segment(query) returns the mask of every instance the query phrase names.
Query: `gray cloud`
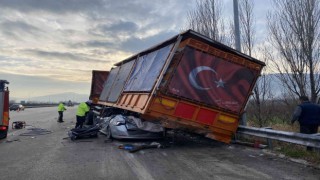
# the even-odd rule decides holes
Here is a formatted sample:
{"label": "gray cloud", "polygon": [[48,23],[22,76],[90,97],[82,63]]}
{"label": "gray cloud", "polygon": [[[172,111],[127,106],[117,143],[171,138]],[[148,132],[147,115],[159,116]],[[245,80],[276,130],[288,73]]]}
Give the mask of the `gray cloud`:
{"label": "gray cloud", "polygon": [[113,24],[107,25],[106,24],[100,25],[96,28],[102,32],[106,32],[121,33],[125,32],[126,33],[134,32],[138,30],[138,25],[136,23],[127,21],[120,20],[120,21],[112,23]]}
{"label": "gray cloud", "polygon": [[118,42],[122,39],[119,38],[119,36],[135,34],[139,29],[139,25],[134,22],[130,21],[116,20],[116,21],[108,23],[100,23],[93,27],[88,30],[88,33],[95,36],[102,38],[106,38],[106,37],[110,38],[108,40],[109,42],[111,37],[113,40],[114,38],[114,42]]}
{"label": "gray cloud", "polygon": [[91,40],[93,41],[80,42],[82,43],[69,44],[70,47],[77,48],[114,48],[118,46],[116,43],[104,40]]}
{"label": "gray cloud", "polygon": [[23,12],[44,11],[46,11],[54,13],[68,13],[77,12],[88,11],[92,11],[103,8],[103,0],[1,0],[0,2],[0,6],[1,8],[18,10],[18,11]]}
{"label": "gray cloud", "polygon": [[[48,83],[42,84],[43,87],[51,88],[55,83],[61,85],[60,80],[66,80],[71,86],[73,82],[82,81],[89,81],[90,71],[93,69],[102,69],[111,67],[115,61],[122,60],[129,56],[159,43],[177,34],[181,25],[185,17],[186,11],[192,2],[183,0],[155,0],[153,1],[141,0],[24,0],[0,0],[0,43],[0,66],[4,66],[0,72],[23,74],[38,74],[38,76],[21,77],[21,79],[30,78],[35,79],[34,81],[23,85],[26,86],[36,82],[43,76]],[[79,79],[81,73],[86,74],[85,78]],[[34,85],[36,88],[40,85]],[[81,67],[81,71],[77,67]],[[75,88],[74,92],[78,92]]]}
{"label": "gray cloud", "polygon": [[27,34],[29,34],[35,36],[39,36],[39,33],[42,33],[43,31],[37,27],[34,26],[22,21],[2,21],[4,22],[0,23],[0,32],[5,35],[11,37],[11,38],[20,39],[20,36],[24,36]]}
{"label": "gray cloud", "polygon": [[131,52],[137,53],[151,47],[152,46],[154,46],[172,37],[177,34],[177,32],[169,31],[167,32],[163,32],[147,38],[142,39],[135,36],[132,36],[131,38],[124,42],[120,45],[123,50]]}
{"label": "gray cloud", "polygon": [[163,32],[156,34],[156,35],[145,38],[141,38],[137,37],[133,32],[129,37],[129,38],[123,41],[121,41],[119,37],[116,37],[120,35],[116,33],[115,34],[113,38],[118,40],[111,41],[105,40],[98,40],[83,42],[81,43],[71,44],[68,46],[75,48],[93,48],[108,49],[108,52],[121,51],[135,53],[137,53],[150,47],[158,44],[172,37],[177,34],[177,32],[171,31],[166,31],[168,32]]}
{"label": "gray cloud", "polygon": [[95,62],[100,63],[107,63],[110,61],[100,60],[101,59],[88,58],[86,54],[79,54],[64,52],[45,51],[39,50],[35,50],[29,49],[31,50],[23,50],[25,53],[37,56],[38,57],[41,59],[48,59],[61,61],[62,60],[69,60],[83,62],[89,62],[89,61],[93,63]]}

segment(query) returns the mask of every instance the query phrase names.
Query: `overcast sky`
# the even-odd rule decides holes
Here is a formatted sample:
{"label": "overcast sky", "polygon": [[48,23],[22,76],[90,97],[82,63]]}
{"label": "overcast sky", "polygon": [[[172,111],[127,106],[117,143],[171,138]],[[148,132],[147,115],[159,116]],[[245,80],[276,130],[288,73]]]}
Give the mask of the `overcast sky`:
{"label": "overcast sky", "polygon": [[[0,78],[10,81],[11,96],[25,98],[67,92],[73,92],[83,94],[90,94],[91,70],[110,70],[113,64],[156,44],[161,42],[181,32],[186,26],[186,15],[188,11],[194,8],[195,0],[76,0],[0,0]],[[257,39],[265,33],[265,14],[270,6],[269,1],[255,0],[255,12],[257,28]],[[224,0],[224,14],[229,18],[233,15],[232,0]]]}

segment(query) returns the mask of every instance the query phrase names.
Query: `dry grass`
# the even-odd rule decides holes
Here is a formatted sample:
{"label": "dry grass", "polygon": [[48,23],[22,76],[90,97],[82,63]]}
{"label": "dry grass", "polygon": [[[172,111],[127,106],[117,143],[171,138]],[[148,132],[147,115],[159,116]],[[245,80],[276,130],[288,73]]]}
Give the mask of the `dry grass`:
{"label": "dry grass", "polygon": [[[320,165],[320,150],[317,150],[313,152],[307,151],[305,146],[276,141],[273,141],[273,149],[277,152],[285,155],[288,157],[306,160],[308,162],[316,165]],[[296,121],[293,125],[285,123],[274,123],[269,126],[276,130],[291,132],[299,132],[299,125]],[[249,122],[248,125],[255,126],[255,122]],[[267,142],[264,140],[260,140],[265,143]],[[254,138],[252,140],[254,141],[258,138]],[[319,129],[320,129],[319,127],[318,132],[320,132]]]}
{"label": "dry grass", "polygon": [[275,151],[285,155],[288,157],[306,160],[308,162],[315,165],[320,165],[320,150],[308,151],[306,151],[306,147],[304,146],[292,144],[281,142],[273,142]]}
{"label": "dry grass", "polygon": [[294,125],[282,124],[274,124],[270,126],[275,130],[285,131],[290,132],[299,132],[299,126],[296,122]]}

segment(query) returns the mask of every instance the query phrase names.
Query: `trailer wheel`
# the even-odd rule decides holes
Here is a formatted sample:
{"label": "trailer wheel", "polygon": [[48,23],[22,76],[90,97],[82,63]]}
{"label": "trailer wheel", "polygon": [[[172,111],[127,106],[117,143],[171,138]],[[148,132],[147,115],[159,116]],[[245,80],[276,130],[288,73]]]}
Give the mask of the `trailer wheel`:
{"label": "trailer wheel", "polygon": [[7,130],[3,131],[0,131],[0,139],[3,139],[7,137]]}

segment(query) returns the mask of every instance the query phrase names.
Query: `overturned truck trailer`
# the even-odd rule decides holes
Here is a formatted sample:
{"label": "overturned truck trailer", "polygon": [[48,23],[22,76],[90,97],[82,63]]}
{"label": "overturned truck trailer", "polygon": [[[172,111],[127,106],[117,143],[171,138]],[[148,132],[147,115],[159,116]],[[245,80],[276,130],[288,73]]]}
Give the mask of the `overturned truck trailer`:
{"label": "overturned truck trailer", "polygon": [[99,104],[101,104],[139,113],[144,120],[158,120],[162,122],[163,126],[170,128],[181,128],[205,134],[206,136],[219,141],[229,143],[238,126],[240,117],[243,112],[249,97],[264,65],[264,63],[208,38],[191,30],[189,30],[155,46],[150,48],[118,63],[112,68],[108,77],[104,84],[104,88],[99,99]]}

